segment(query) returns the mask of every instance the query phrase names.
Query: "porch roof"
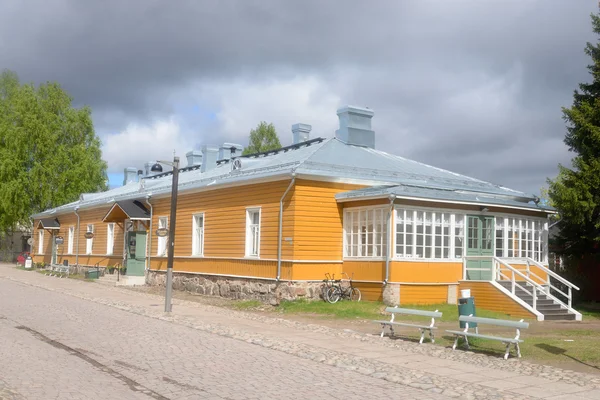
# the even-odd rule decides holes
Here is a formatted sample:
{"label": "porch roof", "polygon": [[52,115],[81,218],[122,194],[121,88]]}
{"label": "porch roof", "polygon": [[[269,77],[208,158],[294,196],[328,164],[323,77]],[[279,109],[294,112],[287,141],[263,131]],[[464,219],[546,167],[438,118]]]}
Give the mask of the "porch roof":
{"label": "porch roof", "polygon": [[60,224],[57,218],[44,218],[39,220],[38,225],[38,229],[40,228],[48,230],[59,230],[60,228]]}
{"label": "porch roof", "polygon": [[405,185],[392,185],[388,186],[379,186],[355,190],[339,193],[335,195],[337,202],[341,202],[394,197],[395,198],[418,199],[429,201],[434,201],[451,202],[455,204],[475,204],[483,206],[494,206],[538,211],[548,213],[555,213],[555,209],[532,201],[527,203],[516,200],[508,196],[495,195],[488,193],[455,189],[446,189]]}
{"label": "porch roof", "polygon": [[115,202],[103,219],[103,222],[120,222],[126,219],[146,221],[150,220],[150,215],[148,210],[140,200],[120,200],[122,201]]}

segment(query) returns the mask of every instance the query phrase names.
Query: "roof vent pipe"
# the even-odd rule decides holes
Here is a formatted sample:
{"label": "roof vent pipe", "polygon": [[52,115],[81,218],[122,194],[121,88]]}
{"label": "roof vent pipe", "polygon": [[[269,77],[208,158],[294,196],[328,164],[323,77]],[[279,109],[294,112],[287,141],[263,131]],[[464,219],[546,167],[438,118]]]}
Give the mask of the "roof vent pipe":
{"label": "roof vent pipe", "polygon": [[189,167],[194,166],[198,166],[202,164],[202,162],[203,156],[201,151],[197,150],[193,150],[186,153],[187,162],[187,166]]}
{"label": "roof vent pipe", "polygon": [[233,158],[241,156],[243,150],[243,146],[239,144],[229,143],[225,142],[220,146],[219,151],[218,160],[229,160]]}
{"label": "roof vent pipe", "polygon": [[338,109],[337,114],[339,118],[339,128],[336,132],[336,138],[346,144],[360,146],[371,148],[375,148],[375,133],[371,128],[371,120],[374,114],[371,109],[352,106],[347,106],[342,108]]}
{"label": "roof vent pipe", "polygon": [[292,124],[293,143],[294,145],[310,140],[310,134],[312,126],[308,124],[298,123],[293,125]]}
{"label": "roof vent pipe", "polygon": [[129,183],[137,182],[137,168],[133,167],[128,167],[124,169],[124,178],[123,185],[127,185]]}
{"label": "roof vent pipe", "polygon": [[203,173],[213,169],[218,165],[216,164],[219,152],[218,148],[203,145],[201,148],[202,156],[202,161],[201,172]]}

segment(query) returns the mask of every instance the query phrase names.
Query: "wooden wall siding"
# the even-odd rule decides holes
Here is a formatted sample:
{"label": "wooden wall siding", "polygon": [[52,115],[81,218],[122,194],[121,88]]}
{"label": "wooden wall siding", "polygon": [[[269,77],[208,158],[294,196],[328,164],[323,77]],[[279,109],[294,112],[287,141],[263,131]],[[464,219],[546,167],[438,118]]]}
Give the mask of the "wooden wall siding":
{"label": "wooden wall siding", "polygon": [[378,283],[362,283],[358,282],[354,284],[361,292],[361,301],[383,301],[383,290],[384,288],[382,284]]}
{"label": "wooden wall siding", "polygon": [[293,263],[293,271],[292,276],[293,280],[303,281],[304,280],[321,280],[326,279],[325,274],[328,273],[337,279],[342,277],[342,263]]}
{"label": "wooden wall siding", "polygon": [[461,262],[433,262],[390,261],[390,282],[397,282],[424,283],[451,283],[458,282],[462,277],[462,270],[463,266]]}
{"label": "wooden wall siding", "polygon": [[343,230],[342,205],[337,203],[335,199],[335,194],[340,192],[357,189],[361,187],[357,185],[341,184],[298,179],[296,182],[294,194],[295,217],[293,235],[293,254],[295,260],[343,260]]}
{"label": "wooden wall siding", "polygon": [[[344,260],[342,270],[355,280],[372,281],[382,282],[385,278],[385,261],[365,261],[367,260],[356,261]],[[337,273],[335,277],[338,277]]]}
{"label": "wooden wall siding", "polygon": [[404,305],[411,304],[434,304],[447,303],[448,285],[400,285],[400,304]]}
{"label": "wooden wall siding", "polygon": [[[110,208],[110,205],[91,210],[84,210],[79,212],[80,218],[79,243],[79,247],[77,247],[77,239],[78,235],[77,226],[77,216],[73,213],[64,214],[56,216],[60,223],[60,229],[56,232],[56,236],[62,236],[64,240],[63,244],[57,246],[57,261],[61,263],[63,258],[68,259],[70,263],[75,263],[76,253],[79,252],[79,263],[83,265],[88,265],[87,258],[92,265],[105,259],[104,263],[111,263],[113,258],[116,257],[121,261],[123,253],[123,242],[124,240],[122,224],[115,224],[114,243],[112,256],[107,257],[107,238],[108,224],[101,221]],[[33,260],[37,262],[43,261],[49,263],[51,260],[51,244],[52,232],[46,230],[44,234],[44,253],[43,257],[37,257],[37,241],[39,229],[36,228],[34,235],[35,244],[33,250],[36,255]],[[87,257],[86,252],[86,240],[84,236],[87,230],[87,224],[94,224],[94,237],[91,257]],[[74,227],[73,248],[73,254],[68,254],[69,236],[68,231],[70,226]],[[33,225],[37,227],[38,220],[35,220]]]}
{"label": "wooden wall siding", "polygon": [[[530,265],[530,271],[534,274],[541,278],[538,278],[533,275],[529,275],[531,279],[539,284],[543,285],[547,284],[547,280],[548,276],[542,269],[534,265]],[[510,265],[522,273],[522,274],[527,275],[527,264],[510,264]],[[501,265],[501,272],[508,277],[508,279],[501,276],[501,280],[510,280],[512,273],[511,271]],[[526,280],[515,273],[515,281],[524,281]]]}
{"label": "wooden wall siding", "polygon": [[[288,178],[281,181],[188,194],[180,194],[178,198],[175,251],[175,256],[192,256],[192,216],[197,213],[204,212],[204,257],[220,257],[243,258],[245,254],[246,226],[246,208],[255,206],[261,208],[260,259],[277,259],[277,250],[279,211],[279,202],[290,182]],[[283,237],[292,237],[293,225],[294,193],[291,189],[284,204]],[[170,217],[170,198],[152,200],[153,210],[153,232],[158,226],[158,217]],[[293,259],[293,247],[284,241],[282,245],[282,258]],[[152,234],[152,257],[156,256],[158,243],[157,236]]]}
{"label": "wooden wall siding", "polygon": [[[122,265],[123,257],[120,253],[119,255],[108,256],[104,255],[97,256],[91,255],[79,255],[79,264],[87,266],[94,266],[97,264],[100,266],[111,266]],[[68,260],[69,264],[75,264],[76,255],[64,255],[58,257],[58,263],[62,263],[64,259]]]}
{"label": "wooden wall siding", "polygon": [[[175,257],[174,262],[174,271],[225,275],[256,277],[275,279],[277,274],[277,262],[253,259],[228,259],[179,257]],[[167,264],[167,257],[153,257],[151,261],[152,265],[152,269],[165,271]],[[292,276],[292,262],[282,262],[281,280],[291,280]]]}
{"label": "wooden wall siding", "polygon": [[501,312],[516,317],[531,318],[535,318],[537,317],[518,303],[495,287],[489,282],[460,281],[459,290],[467,289],[471,289],[471,296],[475,298],[475,303],[476,309],[480,308],[492,311]]}

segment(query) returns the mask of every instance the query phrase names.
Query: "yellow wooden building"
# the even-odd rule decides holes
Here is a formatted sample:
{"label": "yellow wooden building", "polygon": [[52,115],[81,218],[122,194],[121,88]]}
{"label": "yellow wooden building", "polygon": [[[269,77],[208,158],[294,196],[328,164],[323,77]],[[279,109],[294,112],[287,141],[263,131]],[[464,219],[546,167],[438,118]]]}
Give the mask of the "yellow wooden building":
{"label": "yellow wooden building", "polygon": [[[187,153],[188,166],[180,170],[179,177],[174,259],[175,288],[239,298],[317,298],[326,273],[340,277],[350,276],[362,291],[364,299],[381,300],[393,304],[456,302],[461,290],[469,289],[480,307],[538,319],[581,319],[570,303],[575,287],[547,268],[547,217],[554,211],[542,205],[535,196],[437,168],[375,149],[375,133],[371,128],[372,110],[349,106],[338,110],[340,125],[333,138],[310,138],[311,125],[293,125],[293,145],[265,153],[241,156],[241,146],[229,144]],[[163,284],[167,260],[167,239],[156,235],[157,228],[169,228],[171,172],[154,174],[146,164],[146,170],[126,169],[124,186],[101,193],[83,194],[78,201],[34,215],[34,261],[38,262],[127,267],[127,280],[133,284]]]}

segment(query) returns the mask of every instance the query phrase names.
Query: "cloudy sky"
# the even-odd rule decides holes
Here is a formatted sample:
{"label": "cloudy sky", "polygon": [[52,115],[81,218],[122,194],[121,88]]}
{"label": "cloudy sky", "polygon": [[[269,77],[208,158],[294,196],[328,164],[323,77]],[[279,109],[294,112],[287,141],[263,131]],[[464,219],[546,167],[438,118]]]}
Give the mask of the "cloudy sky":
{"label": "cloudy sky", "polygon": [[146,160],[171,158],[174,150],[181,156],[202,144],[217,145],[228,140],[246,145],[249,130],[262,120],[275,123],[283,145],[291,143],[291,125],[300,121],[314,126],[311,136],[332,137],[337,126],[336,108],[348,104],[373,108],[377,148],[409,158],[536,194],[548,178],[556,175],[558,163],[568,164],[571,156],[562,141],[565,129],[560,106],[569,106],[578,83],[589,79],[586,68],[589,61],[583,51],[586,41],[594,41],[589,15],[599,9],[597,0],[431,0],[330,0],[276,1],[126,0],[83,1],[73,0],[0,0],[0,67],[16,71],[24,82],[58,81],[72,94],[76,105],[91,105],[96,129],[103,142],[103,154],[108,163],[112,183],[120,184],[124,166],[141,167]]}

